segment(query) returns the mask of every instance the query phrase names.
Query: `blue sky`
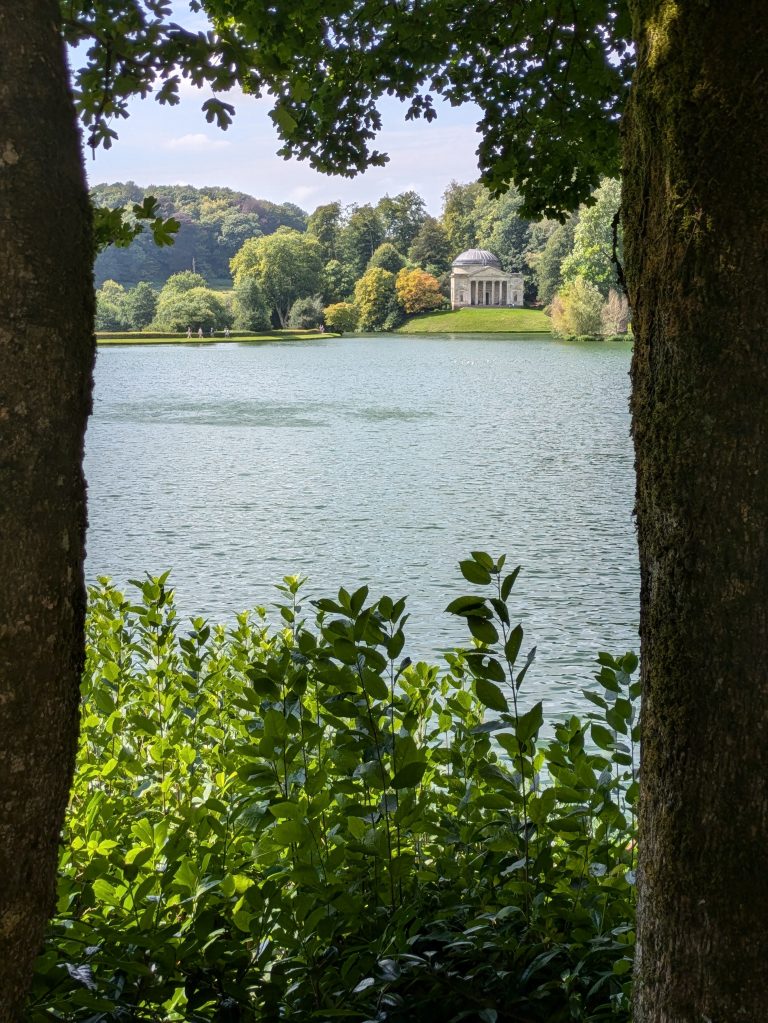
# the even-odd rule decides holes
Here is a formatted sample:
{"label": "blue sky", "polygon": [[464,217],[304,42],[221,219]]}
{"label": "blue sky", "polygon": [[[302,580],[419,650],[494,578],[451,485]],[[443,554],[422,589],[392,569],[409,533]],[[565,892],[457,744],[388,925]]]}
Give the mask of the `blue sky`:
{"label": "blue sky", "polygon": [[[310,211],[319,204],[338,200],[345,204],[375,202],[382,196],[413,189],[423,197],[431,214],[440,213],[442,192],[451,180],[470,181],[477,178],[476,110],[470,106],[455,108],[441,103],[435,122],[405,122],[404,109],[396,100],[385,100],[382,105],[384,128],[375,147],[388,153],[391,161],[383,168],[374,168],[353,179],[317,174],[305,162],[285,161],[275,155],[279,143],[268,114],[270,102],[233,92],[222,97],[235,105],[237,112],[233,125],[225,132],[207,123],[199,107],[211,93],[197,89],[185,82],[182,87],[182,102],[176,107],[161,106],[151,98],[133,103],[131,118],[115,125],[120,137],[110,150],[85,155],[90,184],[131,180],[142,186],[153,184],[190,184],[194,186],[225,186],[276,202],[291,201]],[[173,16],[187,27],[204,27],[201,16],[190,15],[186,3],[175,3]]]}

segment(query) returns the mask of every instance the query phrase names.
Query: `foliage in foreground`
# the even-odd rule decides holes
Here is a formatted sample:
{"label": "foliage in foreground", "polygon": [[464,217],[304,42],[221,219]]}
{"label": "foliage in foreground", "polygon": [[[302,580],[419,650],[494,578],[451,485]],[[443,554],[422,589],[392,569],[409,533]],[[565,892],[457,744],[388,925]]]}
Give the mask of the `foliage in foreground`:
{"label": "foliage in foreground", "polygon": [[37,967],[27,1018],[33,1021],[233,1020],[504,1021],[626,1020],[633,949],[635,755],[637,742],[635,657],[601,655],[594,715],[559,723],[544,741],[542,704],[524,708],[520,690],[534,651],[520,664],[523,634],[508,605],[518,570],[504,575],[504,562],[477,552],[460,566],[466,579],[481,589],[448,605],[467,624],[473,645],[449,655],[444,669],[405,659],[405,600],[369,600],[367,587],[315,602],[313,626],[304,622],[298,577],[285,578],[281,629],[269,630],[264,609],[240,615],[230,631],[195,619],[181,636],[166,576],[138,583],[139,597],[131,602],[105,579],[92,590],[80,760],[61,860],[57,915]]}

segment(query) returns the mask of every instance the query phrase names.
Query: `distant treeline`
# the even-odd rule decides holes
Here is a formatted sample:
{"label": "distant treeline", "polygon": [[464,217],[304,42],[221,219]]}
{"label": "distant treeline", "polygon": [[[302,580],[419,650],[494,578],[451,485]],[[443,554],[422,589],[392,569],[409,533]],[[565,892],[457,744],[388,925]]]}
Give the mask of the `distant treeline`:
{"label": "distant treeline", "polygon": [[[440,218],[429,216],[423,199],[412,190],[365,205],[324,204],[309,214],[290,203],[276,204],[224,188],[195,189],[190,186],[138,187],[132,183],[95,186],[91,193],[95,205],[127,208],[152,194],[158,201],[161,213],[182,223],[173,247],[156,248],[149,234],[142,235],[127,249],[110,248],[97,258],[96,277],[99,292],[97,326],[104,331],[152,324],[156,329],[217,328],[234,323],[246,330],[278,325],[315,326],[331,306],[349,330],[353,319],[362,330],[394,329],[405,315],[436,309],[447,302],[451,262],[460,252],[472,248],[488,249],[498,256],[504,269],[524,273],[524,303],[551,309],[553,330],[563,336],[613,334],[626,331],[628,310],[618,288],[614,244],[614,221],[620,198],[618,181],[605,179],[590,200],[565,221],[532,222],[520,216],[521,198],[514,190],[495,198],[479,183],[451,183],[445,191]],[[235,294],[225,299],[200,292],[200,288],[230,289],[234,279]],[[308,307],[291,311],[296,302],[310,303]]]}

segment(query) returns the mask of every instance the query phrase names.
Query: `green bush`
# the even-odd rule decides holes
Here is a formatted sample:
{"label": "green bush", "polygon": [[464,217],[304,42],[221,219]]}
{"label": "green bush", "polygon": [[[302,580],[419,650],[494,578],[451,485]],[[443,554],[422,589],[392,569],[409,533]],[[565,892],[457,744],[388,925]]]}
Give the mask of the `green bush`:
{"label": "green bush", "polygon": [[341,334],[353,332],[357,326],[358,314],[356,307],[351,303],[341,302],[327,306],[324,310],[324,317],[326,325],[330,330],[335,331]]}
{"label": "green bush", "polygon": [[307,329],[316,329],[324,324],[324,318],[323,305],[321,295],[298,298],[291,307],[287,321],[288,328]]}
{"label": "green bush", "polygon": [[535,652],[521,658],[523,634],[508,603],[517,574],[479,551],[460,565],[474,592],[453,600],[447,611],[464,619],[473,640],[439,667],[405,658],[405,599],[371,601],[366,587],[314,602],[311,626],[298,577],[285,578],[279,628],[269,628],[264,609],[240,615],[230,629],[197,620],[181,635],[166,575],[137,584],[139,597],[129,600],[105,579],[91,592],[79,762],[61,858],[57,912],[36,970],[27,1020],[102,1021],[410,1021],[620,1021],[629,1019],[628,991],[633,952],[635,759],[637,742],[635,657],[601,655],[594,716],[560,722],[544,740],[542,704],[523,705],[521,687]]}

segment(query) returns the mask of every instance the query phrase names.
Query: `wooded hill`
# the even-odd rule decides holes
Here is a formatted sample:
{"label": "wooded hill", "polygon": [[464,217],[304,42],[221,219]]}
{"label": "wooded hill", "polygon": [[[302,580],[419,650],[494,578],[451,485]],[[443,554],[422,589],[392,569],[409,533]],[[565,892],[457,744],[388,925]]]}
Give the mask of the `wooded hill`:
{"label": "wooded hill", "polygon": [[128,207],[143,200],[145,196],[153,196],[158,200],[159,212],[164,218],[173,217],[181,224],[174,245],[161,248],[155,245],[150,233],[141,234],[128,248],[109,247],[98,256],[95,266],[95,281],[98,288],[109,278],[129,288],[143,280],[160,286],[174,273],[193,268],[211,282],[231,282],[229,262],[246,239],[270,234],[284,226],[302,231],[306,229],[307,214],[296,205],[289,203],[277,204],[226,188],[208,187],[199,189],[184,185],[142,187],[130,182],[94,185],[90,193],[94,205],[112,208]]}

